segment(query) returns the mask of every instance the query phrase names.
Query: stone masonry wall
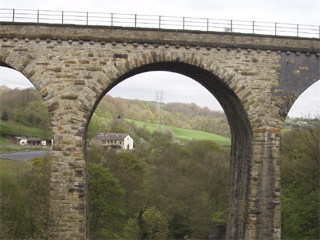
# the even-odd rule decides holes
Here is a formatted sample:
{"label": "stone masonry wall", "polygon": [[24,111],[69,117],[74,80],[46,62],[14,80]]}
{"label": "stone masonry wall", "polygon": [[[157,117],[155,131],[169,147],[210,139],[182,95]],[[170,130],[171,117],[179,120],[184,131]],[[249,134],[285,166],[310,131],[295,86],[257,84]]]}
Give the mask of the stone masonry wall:
{"label": "stone masonry wall", "polygon": [[[134,74],[148,70],[164,70],[177,72],[192,77],[208,89],[218,100],[226,112],[232,132],[231,168],[229,210],[227,236],[231,239],[281,239],[281,174],[280,145],[281,129],[288,111],[295,100],[304,89],[320,78],[316,72],[319,61],[319,40],[247,35],[239,35],[227,33],[209,33],[185,31],[159,31],[143,29],[133,29],[47,25],[13,24],[0,25],[0,62],[16,69],[26,76],[41,94],[49,111],[54,135],[54,143],[50,191],[51,191],[50,212],[51,216],[50,229],[52,239],[88,239],[88,218],[85,145],[86,131],[91,116],[100,99],[105,93],[122,80]],[[296,89],[285,76],[293,76],[300,82]],[[297,70],[311,73],[306,75],[298,74]],[[313,75],[311,82],[303,78]]]}

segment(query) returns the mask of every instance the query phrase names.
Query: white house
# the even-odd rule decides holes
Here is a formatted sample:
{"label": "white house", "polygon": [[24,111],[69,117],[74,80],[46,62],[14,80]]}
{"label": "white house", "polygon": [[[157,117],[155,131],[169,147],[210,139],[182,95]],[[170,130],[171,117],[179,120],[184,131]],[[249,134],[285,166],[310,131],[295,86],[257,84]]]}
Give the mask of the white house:
{"label": "white house", "polygon": [[128,150],[133,149],[133,140],[128,134],[124,133],[97,133],[95,137],[96,140],[100,140],[103,146],[107,148],[108,149],[113,148],[111,149],[116,149],[120,148],[121,149]]}
{"label": "white house", "polygon": [[25,137],[14,137],[13,140],[13,142],[19,145],[24,146],[22,145],[27,145],[27,138]]}

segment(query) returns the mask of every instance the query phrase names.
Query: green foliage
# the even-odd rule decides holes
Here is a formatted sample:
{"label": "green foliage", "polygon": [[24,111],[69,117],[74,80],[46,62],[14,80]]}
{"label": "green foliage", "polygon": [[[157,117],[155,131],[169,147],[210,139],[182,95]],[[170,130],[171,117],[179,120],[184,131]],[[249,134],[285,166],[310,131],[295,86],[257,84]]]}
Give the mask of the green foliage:
{"label": "green foliage", "polygon": [[282,201],[282,214],[284,219],[283,224],[284,239],[313,239],[317,238],[319,225],[315,223],[317,223],[319,212],[319,191],[311,191],[303,186],[300,181],[296,181],[291,184],[283,189],[282,194],[283,194]]}
{"label": "green foliage", "polygon": [[22,230],[20,226],[25,225],[24,218],[23,220],[23,215],[22,196],[20,187],[16,181],[12,176],[5,174],[1,174],[0,177],[1,199],[0,211],[1,217],[1,224],[0,239],[14,239],[22,235]]}
{"label": "green foliage", "polygon": [[27,164],[23,163],[25,167],[21,166],[17,169],[17,166],[22,164],[12,161],[7,161],[1,160],[2,167],[4,168],[0,175],[1,201],[1,209],[0,214],[1,224],[0,239],[44,239],[48,238],[47,230],[48,226],[49,210],[49,190],[50,168],[50,158],[48,155],[42,165],[31,169]]}
{"label": "green foliage", "polygon": [[14,132],[12,128],[7,124],[2,122],[0,122],[0,132],[1,136],[8,137],[12,137],[14,136]]}
{"label": "green foliage", "polygon": [[185,217],[179,214],[175,214],[168,224],[169,232],[167,237],[169,238],[167,239],[183,239],[187,238],[190,233],[192,233],[192,230],[190,226],[188,225],[187,220]]}
{"label": "green foliage", "polygon": [[212,111],[207,108],[208,107],[202,108],[193,103],[189,104],[181,103],[173,103],[163,104],[160,109],[157,108],[155,102],[151,102],[139,100],[124,100],[120,98],[114,98],[107,94],[101,101],[96,111],[97,115],[102,116],[101,112],[106,114],[103,115],[111,119],[119,118],[125,118],[150,124],[154,124],[156,125],[161,122],[161,124],[177,128],[190,129],[212,133],[224,136],[230,138],[231,134],[227,119],[224,113],[219,111]]}
{"label": "green foliage", "polygon": [[159,210],[158,212],[154,206],[153,207],[146,209],[140,211],[138,215],[134,218],[130,218],[126,227],[126,237],[129,239],[166,239],[169,231],[168,228],[168,224],[166,219]]}
{"label": "green foliage", "polygon": [[88,173],[89,203],[90,217],[89,221],[90,223],[89,228],[90,238],[95,239],[120,239],[123,233],[123,228],[122,219],[124,218],[125,214],[123,207],[123,202],[124,192],[121,188],[118,180],[111,174],[109,170],[98,164],[88,163]]}
{"label": "green foliage", "polygon": [[51,162],[51,155],[48,153],[46,153],[44,157],[43,155],[43,158],[39,158],[37,157],[32,160],[33,161],[33,165],[36,169],[40,169],[44,167],[50,166]]}
{"label": "green foliage", "polygon": [[16,122],[0,122],[0,135],[4,137],[10,138],[16,136],[27,136],[25,137],[32,136],[38,136],[45,139],[50,138],[52,137],[52,133],[48,128],[44,129],[43,129],[36,127],[27,127],[23,125],[15,123]]}
{"label": "green foliage", "polygon": [[5,109],[2,113],[1,118],[2,121],[8,121],[9,119],[9,115],[7,111]]}
{"label": "green foliage", "polygon": [[26,127],[35,127],[41,131],[37,135],[33,134],[33,136],[38,136],[46,139],[52,137],[51,127],[48,110],[43,101],[40,95],[36,90],[31,88],[27,89],[20,90],[18,89],[0,88],[0,105],[3,109],[1,113],[1,120],[6,122],[11,125],[16,125],[13,130],[13,135],[20,135],[30,136],[32,133],[29,132]]}
{"label": "green foliage", "polygon": [[[229,171],[229,154],[214,143],[209,141],[193,142],[188,145],[180,145],[172,142],[172,134],[155,130],[149,137],[149,141],[128,152],[103,151],[99,146],[92,146],[88,152],[88,157],[91,162],[99,163],[104,167],[109,169],[119,181],[121,188],[125,190],[124,209],[126,215],[125,228],[126,238],[135,239],[161,238],[165,239],[199,238],[205,238],[209,235],[219,233],[222,237],[225,230],[226,220]],[[156,230],[160,225],[162,230]]]}
{"label": "green foliage", "polygon": [[320,205],[319,201],[320,197],[319,191],[320,191],[319,181],[320,143],[319,139],[320,125],[319,121],[312,125],[304,128],[296,128],[291,131],[284,134],[282,138],[282,209],[282,239],[317,239],[319,236],[319,209]]}
{"label": "green foliage", "polygon": [[8,175],[12,176],[16,179],[22,174],[23,174],[26,172],[31,170],[31,166],[25,162],[14,161],[12,160],[0,159],[0,176],[3,175]]}
{"label": "green foliage", "polygon": [[[166,125],[162,127],[166,129],[171,129],[174,135],[174,138],[180,141],[181,143],[186,144],[192,141],[204,140],[208,140],[213,141],[219,144],[220,145],[226,146],[230,146],[231,142],[230,138],[225,137],[210,133],[196,130],[186,129],[179,128]],[[152,133],[159,128],[157,124],[148,124],[146,123],[128,119],[128,121],[130,121],[140,127],[145,127],[148,131]]]}
{"label": "green foliage", "polygon": [[87,136],[90,140],[92,138],[97,134],[95,133],[105,132],[101,129],[101,125],[99,116],[95,114],[93,114],[88,127]]}
{"label": "green foliage", "polygon": [[143,185],[144,170],[143,165],[140,159],[134,154],[130,152],[123,152],[117,153],[113,151],[104,151],[97,153],[96,155],[97,151],[89,151],[88,155],[91,162],[99,163],[103,164],[104,167],[109,169],[120,182],[121,188],[125,190],[124,205],[126,209],[126,213],[131,216],[135,214],[141,207],[141,193]]}

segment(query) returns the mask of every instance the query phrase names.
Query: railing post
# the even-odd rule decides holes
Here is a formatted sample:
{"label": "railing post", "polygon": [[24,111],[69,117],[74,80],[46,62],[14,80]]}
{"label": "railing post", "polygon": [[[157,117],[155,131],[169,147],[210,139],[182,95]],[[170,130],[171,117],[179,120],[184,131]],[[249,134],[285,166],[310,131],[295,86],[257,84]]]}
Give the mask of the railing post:
{"label": "railing post", "polygon": [[39,23],[39,14],[40,10],[37,10],[37,23]]}
{"label": "railing post", "polygon": [[15,19],[15,9],[13,9],[13,20],[12,20],[14,23]]}
{"label": "railing post", "polygon": [[137,14],[135,14],[135,29],[137,26]]}
{"label": "railing post", "polygon": [[89,13],[87,11],[86,21],[86,25],[88,25],[88,17]]}
{"label": "railing post", "polygon": [[230,32],[233,32],[233,20],[231,20],[231,23]]}
{"label": "railing post", "polygon": [[62,25],[64,22],[64,12],[62,10]]}
{"label": "railing post", "polygon": [[297,37],[299,37],[299,24],[297,24]]}
{"label": "railing post", "polygon": [[113,13],[111,13],[111,26],[113,26]]}
{"label": "railing post", "polygon": [[277,34],[277,23],[275,21],[275,37]]}
{"label": "railing post", "polygon": [[185,17],[183,17],[183,31],[185,28]]}
{"label": "railing post", "polygon": [[207,18],[207,31],[209,31],[209,18]]}
{"label": "railing post", "polygon": [[254,33],[254,32],[255,28],[254,30],[255,25],[254,24],[255,22],[253,20],[253,35]]}
{"label": "railing post", "polygon": [[159,15],[159,29],[161,29],[161,15]]}

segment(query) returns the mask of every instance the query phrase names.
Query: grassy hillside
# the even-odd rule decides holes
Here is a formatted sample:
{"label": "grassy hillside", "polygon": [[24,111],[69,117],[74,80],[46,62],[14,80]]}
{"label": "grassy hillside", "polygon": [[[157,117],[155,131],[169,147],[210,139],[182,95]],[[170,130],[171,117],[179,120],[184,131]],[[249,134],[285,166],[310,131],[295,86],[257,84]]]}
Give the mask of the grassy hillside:
{"label": "grassy hillside", "polygon": [[22,124],[17,123],[13,122],[6,122],[0,121],[0,131],[4,131],[4,129],[8,131],[9,133],[6,135],[11,136],[24,136],[29,137],[36,136],[44,139],[48,139],[52,138],[52,133],[50,128],[49,128],[45,131],[42,129],[36,126],[31,127],[22,125]]}
{"label": "grassy hillside", "polygon": [[25,162],[14,161],[12,160],[0,159],[0,175],[8,174],[9,175],[17,175],[22,174],[31,169],[31,168],[30,164],[33,164],[31,163],[29,164]]}
{"label": "grassy hillside", "polygon": [[[181,143],[185,144],[193,140],[210,140],[215,142],[221,146],[230,146],[231,144],[231,139],[229,138],[214,134],[201,131],[185,129],[173,127],[165,125],[161,126],[164,128],[169,128],[173,131],[175,139],[180,140]],[[132,122],[136,125],[140,127],[142,127],[146,125],[147,130],[151,132],[152,133],[157,128],[157,124],[150,124],[139,121],[132,120],[128,119],[126,119],[127,121]]]}

